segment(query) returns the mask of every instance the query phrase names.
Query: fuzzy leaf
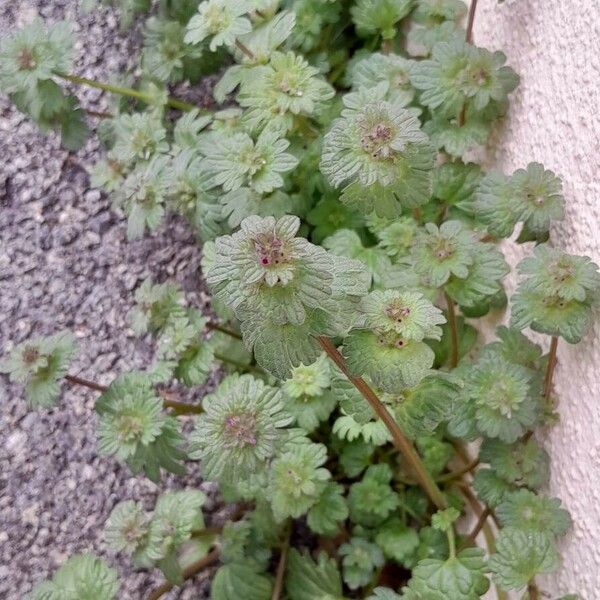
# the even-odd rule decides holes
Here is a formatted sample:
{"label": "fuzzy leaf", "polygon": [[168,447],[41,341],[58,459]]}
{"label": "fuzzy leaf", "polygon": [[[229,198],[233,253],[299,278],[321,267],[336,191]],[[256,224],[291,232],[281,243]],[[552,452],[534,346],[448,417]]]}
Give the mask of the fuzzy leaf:
{"label": "fuzzy leaf", "polygon": [[497,552],[490,558],[489,565],[494,581],[506,590],[521,589],[538,574],[553,572],[559,565],[558,555],[551,537],[547,533],[532,531],[522,531],[515,528],[509,527],[501,530],[496,542]]}
{"label": "fuzzy leaf", "polygon": [[286,575],[286,590],[291,600],[343,600],[341,577],[335,560],[328,558],[325,553],[320,553],[316,562],[307,554],[302,554],[292,547],[289,554]]}

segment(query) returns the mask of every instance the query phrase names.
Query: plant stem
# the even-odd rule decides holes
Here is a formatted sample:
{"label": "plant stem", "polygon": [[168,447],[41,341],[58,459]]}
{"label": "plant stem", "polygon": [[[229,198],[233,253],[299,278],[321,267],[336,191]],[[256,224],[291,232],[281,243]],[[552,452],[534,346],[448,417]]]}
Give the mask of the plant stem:
{"label": "plant stem", "polygon": [[290,540],[292,529],[290,520],[286,528],[285,538],[280,550],[280,554],[276,574],[271,600],[280,600],[283,590],[286,568],[290,545]]}
{"label": "plant stem", "polygon": [[96,391],[103,392],[107,391],[108,387],[94,382],[83,378],[78,377],[73,375],[68,374],[64,376],[65,380],[73,384],[80,385]]}
{"label": "plant stem", "polygon": [[552,336],[547,365],[545,374],[543,394],[544,400],[548,401],[552,390],[553,375],[557,362],[557,358],[558,336]]}
{"label": "plant stem", "polygon": [[[172,400],[164,397],[159,391],[159,395],[163,398],[163,404],[165,408],[173,408],[177,414],[199,414],[203,412],[201,407],[198,405],[193,405]],[[63,378],[70,383],[83,386],[96,391],[103,393],[107,391],[108,387],[86,379],[68,374]]]}
{"label": "plant stem", "polygon": [[444,482],[451,481],[455,479],[458,479],[464,475],[474,470],[478,466],[480,462],[479,458],[475,458],[470,462],[463,467],[454,471],[440,475],[434,479],[438,482]]}
{"label": "plant stem", "polygon": [[450,526],[446,532],[449,546],[449,558],[454,559],[456,556],[456,540],[455,536],[454,527]]}
{"label": "plant stem", "polygon": [[[200,571],[216,562],[219,558],[219,553],[218,549],[214,549],[209,554],[194,562],[182,570],[183,578],[188,579],[200,572]],[[164,582],[150,593],[147,600],[158,600],[164,594],[169,592],[174,586],[171,582]]]}
{"label": "plant stem", "polygon": [[174,410],[175,414],[179,415],[196,414],[200,414],[204,411],[201,406],[167,399],[163,399],[163,406],[166,408],[170,408]]}
{"label": "plant stem", "polygon": [[485,524],[488,518],[491,514],[491,509],[487,506],[480,515],[475,526],[472,531],[468,536],[462,543],[461,548],[472,546]]}
{"label": "plant stem", "polygon": [[248,365],[236,360],[218,353],[214,353],[214,357],[218,360],[225,363],[230,364],[243,371],[249,372],[253,372],[260,375],[264,375],[265,373],[261,368],[253,365]]}
{"label": "plant stem", "polygon": [[238,49],[251,60],[255,61],[256,57],[252,51],[244,44],[238,39],[236,39],[235,44]]}
{"label": "plant stem", "polygon": [[219,331],[236,339],[242,340],[242,336],[238,333],[233,330],[226,327],[217,323],[209,322],[206,325],[206,329],[214,331]]}
{"label": "plant stem", "polygon": [[428,471],[412,444],[402,431],[394,419],[367,383],[360,377],[355,377],[350,373],[342,356],[329,338],[319,336],[317,340],[325,352],[363,396],[367,401],[378,417],[382,420],[392,436],[393,442],[396,447],[410,466],[414,472],[416,479],[438,509],[443,509],[447,507],[446,499]]}
{"label": "plant stem", "polygon": [[[117,94],[137,99],[147,104],[151,104],[151,95],[142,91],[132,88],[123,86],[119,86],[87,78],[75,75],[68,74],[60,72],[54,72],[55,75],[73,83],[84,85]],[[167,105],[173,108],[186,112],[194,109],[199,108],[193,104],[185,102],[177,98],[169,97],[167,101]]]}
{"label": "plant stem", "polygon": [[444,293],[445,300],[447,305],[448,320],[451,336],[451,344],[450,367],[454,368],[458,365],[459,355],[459,350],[458,329],[454,303],[448,294]]}
{"label": "plant stem", "polygon": [[472,44],[473,42],[473,28],[474,22],[478,1],[479,0],[471,0],[469,8],[468,19],[466,31],[465,40],[467,43]]}
{"label": "plant stem", "polygon": [[527,589],[529,596],[529,600],[539,600],[540,596],[539,590],[534,580],[533,580],[529,582]]}

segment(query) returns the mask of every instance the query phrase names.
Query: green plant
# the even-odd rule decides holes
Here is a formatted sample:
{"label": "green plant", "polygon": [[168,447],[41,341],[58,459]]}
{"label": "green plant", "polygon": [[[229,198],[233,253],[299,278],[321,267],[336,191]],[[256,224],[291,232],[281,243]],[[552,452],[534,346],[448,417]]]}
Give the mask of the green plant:
{"label": "green plant", "polygon": [[[471,3],[466,33],[458,23],[468,12],[461,0],[251,0],[162,0],[146,21],[141,80],[135,89],[87,79],[71,73],[71,38],[65,23],[45,29],[39,19],[1,44],[0,87],[44,129],[60,130],[66,148],[76,148],[86,136],[85,111],[59,85],[60,80],[96,87],[121,96],[123,101],[95,127],[107,147],[107,157],[94,170],[93,181],[112,195],[116,209],[125,213],[130,239],[156,228],[168,210],[184,215],[202,243],[204,275],[213,292],[214,321],[202,315],[174,284],[146,282],[137,290],[131,322],[136,333],[153,335],[157,358],[144,372],[124,373],[106,388],[67,372],[74,345],[68,333],[16,346],[1,368],[24,385],[31,407],[50,407],[58,396],[61,380],[100,391],[97,403],[99,449],[159,483],[162,472],[184,473],[187,461],[197,461],[203,477],[219,482],[223,499],[237,508],[224,527],[206,527],[199,491],[164,492],[151,513],[128,500],[115,507],[105,529],[108,541],[142,568],[160,568],[168,581],[149,596],[153,599],[219,561],[212,583],[213,600],[340,600],[347,597],[375,600],[475,600],[493,583],[500,599],[510,590],[523,590],[529,600],[541,598],[534,577],[558,567],[556,539],[567,532],[571,520],[558,501],[539,492],[548,478],[548,458],[531,434],[555,419],[552,385],[558,340],[577,343],[587,331],[600,288],[598,267],[587,258],[568,255],[549,245],[549,227],[565,211],[559,177],[535,162],[509,176],[464,161],[465,152],[484,141],[505,112],[518,79],[503,55],[471,44],[476,2]],[[76,556],[33,592],[31,598],[117,597],[115,573],[96,558]],[[222,73],[214,97],[228,106],[212,113],[170,95],[169,83],[198,80],[210,70]],[[536,246],[520,264],[521,284],[509,302],[501,282],[510,270],[497,244],[520,226],[517,243]],[[217,364],[225,377],[199,404],[179,403],[167,389],[171,381],[201,387]],[[483,346],[477,340],[477,319],[510,303],[511,326],[497,328],[497,340]],[[548,354],[521,332],[527,327],[551,337]],[[149,2],[122,1],[123,17],[150,10]],[[477,523],[469,533],[456,520],[474,511]],[[196,415],[193,432],[184,435],[181,416]],[[488,551],[474,545],[483,529]]]}

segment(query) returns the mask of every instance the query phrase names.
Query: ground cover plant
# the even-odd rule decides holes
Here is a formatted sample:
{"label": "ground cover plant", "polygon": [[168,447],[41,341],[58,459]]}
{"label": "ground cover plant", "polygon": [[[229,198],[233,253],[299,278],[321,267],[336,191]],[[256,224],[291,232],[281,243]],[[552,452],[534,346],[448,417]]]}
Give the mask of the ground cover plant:
{"label": "ground cover plant", "polygon": [[[183,475],[189,467],[216,483],[232,511],[224,527],[207,526],[202,509],[206,498],[200,490],[165,491],[151,510],[126,499],[115,507],[106,525],[106,540],[141,569],[161,569],[166,581],[148,596],[155,600],[208,567],[216,567],[210,588],[213,600],[475,600],[494,588],[498,598],[541,599],[535,576],[560,568],[556,542],[570,527],[569,513],[543,491],[549,475],[549,458],[532,433],[558,419],[552,383],[558,343],[578,343],[587,331],[600,288],[600,273],[590,258],[566,254],[550,243],[551,222],[563,218],[565,200],[558,175],[533,162],[510,174],[488,171],[469,159],[507,112],[509,97],[520,81],[503,54],[474,46],[471,34],[477,1],[469,9],[459,0],[163,0],[120,0],[124,28],[135,18],[145,20],[140,80],[116,73],[112,82],[92,81],[73,72],[70,25],[36,20],[1,43],[0,89],[44,130],[60,132],[65,148],[76,150],[93,129],[106,146],[106,158],[93,169],[92,181],[111,195],[132,239],[152,233],[168,211],[185,216],[203,248],[203,274],[213,293],[212,315],[203,315],[172,282],[145,281],[136,291],[131,327],[155,342],[155,361],[143,371],[124,373],[107,387],[69,371],[75,345],[69,331],[16,345],[1,365],[13,381],[22,382],[31,409],[51,410],[64,383],[97,390],[98,450],[158,483],[165,471]],[[36,600],[111,599],[120,597],[115,569],[93,555],[76,555],[29,595]],[[220,75],[213,93],[219,108],[209,112],[172,93],[180,82],[196,84],[209,72]],[[498,244],[513,235],[530,253],[518,266],[520,284],[509,300],[501,283],[510,270]],[[96,87],[116,95],[111,113],[88,113],[77,101],[76,84]],[[174,382],[199,391],[217,364],[224,374],[218,387],[193,403],[182,402],[171,392]],[[508,309],[511,325],[498,327],[492,343],[480,342],[481,317]],[[527,336],[527,329],[549,336],[548,352]],[[191,434],[181,427],[193,417]]]}

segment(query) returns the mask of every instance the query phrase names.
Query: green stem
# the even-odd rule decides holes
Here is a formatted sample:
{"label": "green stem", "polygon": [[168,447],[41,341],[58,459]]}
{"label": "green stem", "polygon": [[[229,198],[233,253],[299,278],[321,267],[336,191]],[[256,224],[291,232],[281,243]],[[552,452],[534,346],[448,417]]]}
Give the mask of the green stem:
{"label": "green stem", "polygon": [[[111,93],[133,98],[137,99],[149,105],[152,100],[151,94],[128,87],[115,85],[79,76],[58,72],[54,72],[55,75],[70,82],[107,91]],[[177,98],[169,97],[167,101],[167,105],[173,108],[186,112],[199,108],[193,104],[185,102]]]}
{"label": "green stem", "polygon": [[344,359],[330,339],[321,336],[316,339],[330,358],[367,401],[375,413],[383,422],[391,434],[393,443],[413,470],[416,479],[438,509],[447,509],[447,503],[445,497],[429,472],[408,438],[404,434],[395,420],[370,387],[362,378],[353,376],[349,371]]}
{"label": "green stem", "polygon": [[545,374],[544,383],[543,397],[545,401],[548,401],[550,397],[552,389],[553,376],[557,361],[558,336],[552,336],[551,340],[551,344],[548,356],[548,360]]}
{"label": "green stem", "polygon": [[[183,578],[188,579],[195,575],[207,567],[218,561],[219,557],[219,550],[214,548],[210,553],[182,570]],[[148,596],[148,600],[157,600],[170,591],[175,585],[169,582],[165,582],[153,590]]]}
{"label": "green stem", "polygon": [[229,364],[243,371],[250,372],[254,372],[261,375],[265,374],[261,368],[251,365],[245,364],[240,361],[231,358],[218,353],[214,353],[214,357],[218,360],[225,363]]}
{"label": "green stem", "polygon": [[280,600],[283,591],[288,557],[290,546],[290,541],[292,530],[292,523],[290,519],[285,529],[284,540],[280,549],[280,553],[273,590],[271,597],[271,600]]}
{"label": "green stem", "polygon": [[450,526],[446,532],[448,540],[449,548],[449,558],[454,559],[456,556],[456,540],[455,536],[454,527]]}
{"label": "green stem", "polygon": [[447,293],[444,294],[447,306],[448,322],[451,335],[451,344],[450,367],[454,368],[458,365],[459,357],[459,348],[458,329],[454,303],[453,301]]}
{"label": "green stem", "polygon": [[214,331],[218,331],[238,340],[242,340],[242,336],[235,331],[217,323],[209,322],[206,325],[206,329]]}

